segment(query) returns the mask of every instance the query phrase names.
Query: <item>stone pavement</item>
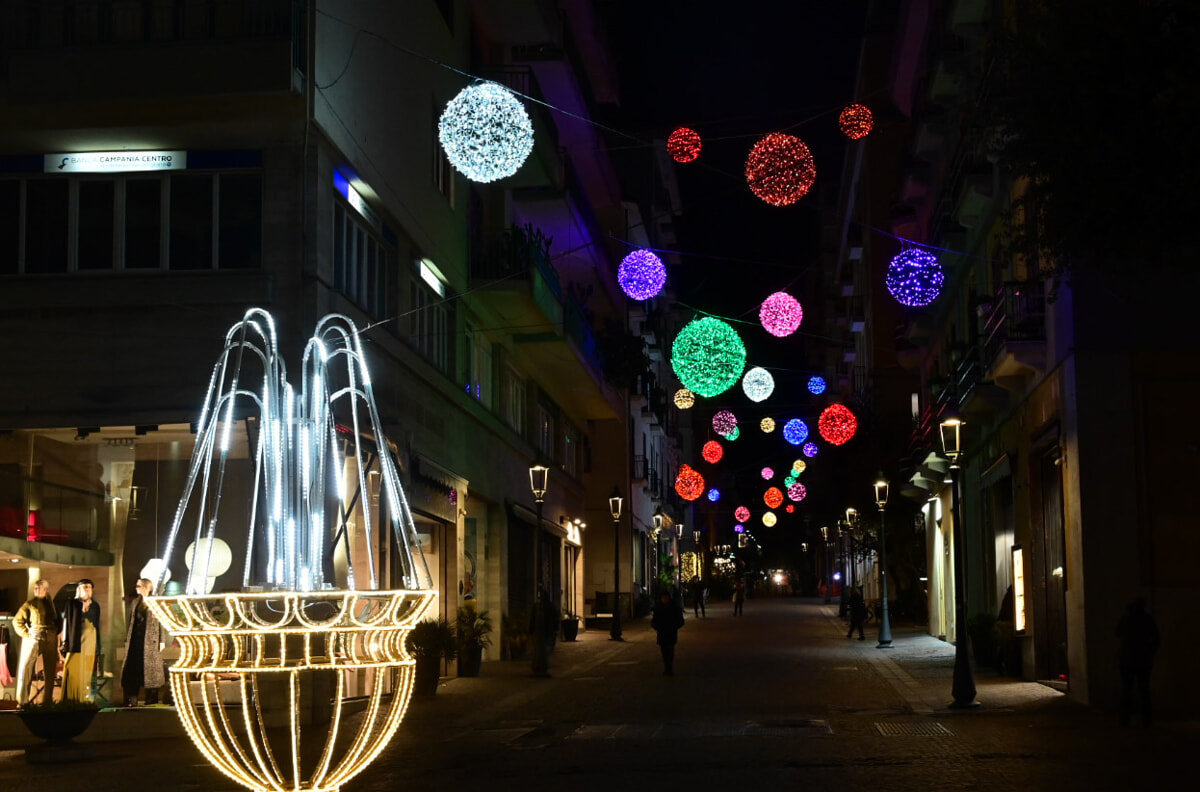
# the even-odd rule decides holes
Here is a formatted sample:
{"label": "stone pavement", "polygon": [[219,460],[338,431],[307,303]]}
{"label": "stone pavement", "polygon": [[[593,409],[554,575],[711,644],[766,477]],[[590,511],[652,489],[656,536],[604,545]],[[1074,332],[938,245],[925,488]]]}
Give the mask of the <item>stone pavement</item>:
{"label": "stone pavement", "polygon": [[[939,741],[935,760],[1004,766],[1010,782],[1015,764],[1034,779],[1046,763],[1067,756],[1080,777],[1098,773],[1077,756],[1113,757],[1139,750],[1167,756],[1171,748],[1200,744],[1200,721],[1166,721],[1151,729],[1117,729],[1113,714],[1074,703],[1048,686],[998,676],[986,669],[976,674],[978,709],[949,710],[954,647],[906,624],[893,624],[894,648],[877,650],[874,640],[845,640],[845,622],[837,618],[837,607],[814,600],[798,600],[785,606],[815,625],[824,620],[836,655],[830,666],[856,664],[885,681],[903,701],[909,715],[862,714],[868,736],[886,719],[905,729],[948,729],[956,739]],[[499,735],[506,728],[529,730],[529,725],[511,720],[514,716],[543,717],[549,707],[595,685],[609,685],[609,673],[656,659],[648,618],[623,625],[627,642],[612,642],[604,625],[581,631],[578,642],[559,645],[551,657],[553,680],[533,680],[528,662],[487,662],[478,678],[444,678],[435,697],[414,699],[401,730],[437,742],[472,728]],[[46,792],[77,787],[81,773],[102,790],[129,782],[130,773],[147,773],[158,792],[238,788],[209,767],[185,736],[175,713],[170,707],[103,710],[79,742],[91,747],[96,761],[53,768],[28,766],[23,749],[37,744],[12,712],[0,712],[0,790],[7,792]],[[864,763],[902,760],[878,755],[879,743],[864,742]],[[730,613],[728,603],[715,603],[708,612],[723,622]],[[839,740],[856,739],[854,731],[844,730]],[[686,685],[686,676],[673,682]]]}

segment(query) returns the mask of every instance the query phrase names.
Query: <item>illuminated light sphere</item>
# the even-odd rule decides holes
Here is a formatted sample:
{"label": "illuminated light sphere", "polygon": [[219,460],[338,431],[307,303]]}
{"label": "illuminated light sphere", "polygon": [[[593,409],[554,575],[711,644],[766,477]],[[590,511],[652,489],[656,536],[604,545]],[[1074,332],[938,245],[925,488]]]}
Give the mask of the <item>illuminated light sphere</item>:
{"label": "illuminated light sphere", "polygon": [[821,436],[828,442],[834,445],[842,445],[852,438],[857,428],[857,421],[853,413],[843,405],[835,403],[826,408],[821,414],[818,423],[818,429]]}
{"label": "illuminated light sphere", "polygon": [[920,307],[928,305],[938,297],[944,282],[944,273],[936,256],[921,249],[911,248],[903,251],[892,259],[885,277],[885,283],[888,290],[895,299],[903,305],[911,307]]}
{"label": "illuminated light sphere", "polygon": [[738,522],[743,523],[749,520],[750,516],[750,512],[748,508],[744,506],[739,506],[734,510],[734,515]]}
{"label": "illuminated light sphere", "polygon": [[695,396],[693,392],[686,388],[682,388],[677,390],[674,396],[674,404],[679,409],[690,409],[695,404]]}
{"label": "illuminated light sphere", "polygon": [[712,502],[717,502],[720,498],[721,494],[719,490],[715,488],[710,488],[707,494],[707,498]]}
{"label": "illuminated light sphere", "polygon": [[764,480],[769,480],[774,477],[774,470],[770,467],[764,467],[761,471],[761,475]]}
{"label": "illuminated light sphere", "polygon": [[810,392],[815,395],[818,395],[822,393],[826,390],[827,386],[825,379],[819,376],[812,376],[808,382],[807,387]]}
{"label": "illuminated light sphere", "polygon": [[469,86],[448,103],[440,118],[438,127],[439,141],[450,163],[462,174],[473,181],[486,183],[514,175],[533,149],[533,128],[529,117],[518,98],[509,90],[497,84],[485,82]]}
{"label": "illuminated light sphere", "polygon": [[839,127],[843,134],[853,140],[858,140],[868,135],[873,128],[873,115],[870,109],[860,104],[851,104],[843,109],[839,116]]}
{"label": "illuminated light sphere", "polygon": [[820,448],[813,442],[804,443],[802,450],[805,455],[810,458],[817,456]]}
{"label": "illuminated light sphere", "polygon": [[777,522],[777,516],[772,512],[768,511],[763,514],[762,519],[764,526],[769,527],[773,527]]}
{"label": "illuminated light sphere", "polygon": [[746,351],[740,336],[728,323],[710,316],[688,322],[673,341],[671,362],[674,371],[683,385],[701,396],[710,397],[716,396],[732,387],[740,378],[745,367]]}
{"label": "illuminated light sphere", "polygon": [[723,436],[730,434],[737,428],[738,424],[737,417],[730,411],[726,410],[722,410],[714,414],[712,421],[712,428],[719,434]]}
{"label": "illuminated light sphere", "polygon": [[792,504],[788,504],[785,508],[786,512],[790,514],[795,512],[795,506]]}
{"label": "illuminated light sphere", "polygon": [[680,466],[675,485],[676,492],[684,499],[690,501],[696,500],[704,494],[705,488],[705,482],[703,477],[698,471],[685,464]]}
{"label": "illuminated light sphere", "polygon": [[674,130],[667,138],[667,151],[677,163],[688,163],[697,159],[701,152],[701,138],[698,133],[688,127],[681,127]]}
{"label": "illuminated light sphere", "polygon": [[789,420],[784,426],[783,433],[785,440],[792,445],[799,445],[806,440],[809,434],[809,430],[806,423],[802,420],[797,418]]}
{"label": "illuminated light sphere", "polygon": [[764,495],[764,501],[768,507],[774,509],[782,504],[784,497],[782,491],[776,487],[772,487],[767,489]]}
{"label": "illuminated light sphere", "polygon": [[784,485],[787,487],[791,487],[797,480],[797,476],[793,473],[792,475],[788,475],[784,480]]}
{"label": "illuminated light sphere", "polygon": [[701,453],[704,460],[712,464],[718,462],[723,456],[723,448],[720,443],[714,440],[710,440],[703,445]]}
{"label": "illuminated light sphere", "polygon": [[806,497],[807,493],[806,487],[803,484],[795,483],[788,488],[788,497],[793,501],[800,502]]}
{"label": "illuminated light sphere", "polygon": [[650,250],[638,249],[625,256],[618,269],[618,282],[624,292],[633,299],[640,301],[650,299],[660,293],[666,281],[666,269],[661,259]]}
{"label": "illuminated light sphere", "polygon": [[792,469],[796,475],[801,475],[805,470],[808,464],[802,459],[796,459],[792,465]]}
{"label": "illuminated light sphere", "polygon": [[758,141],[749,152],[745,167],[745,176],[752,193],[772,206],[786,206],[794,203],[806,195],[814,183],[816,175],[815,162],[809,149],[803,141],[793,136],[780,133],[770,133]]}
{"label": "illuminated light sphere", "polygon": [[803,310],[799,302],[793,297],[785,292],[776,292],[765,299],[760,308],[760,323],[768,332],[777,337],[785,337],[796,331],[803,319]]}
{"label": "illuminated light sphere", "polygon": [[770,433],[774,431],[775,427],[775,420],[769,417],[765,417],[760,422],[760,429],[765,433]]}
{"label": "illuminated light sphere", "polygon": [[743,533],[745,529],[743,524],[737,524],[734,528],[735,533]]}
{"label": "illuminated light sphere", "polygon": [[742,381],[742,388],[748,398],[755,402],[761,402],[770,396],[774,389],[775,385],[773,377],[767,370],[760,367],[755,367],[746,371]]}
{"label": "illuminated light sphere", "polygon": [[726,440],[731,442],[737,440],[740,435],[740,430],[737,426],[732,431],[724,436]]}

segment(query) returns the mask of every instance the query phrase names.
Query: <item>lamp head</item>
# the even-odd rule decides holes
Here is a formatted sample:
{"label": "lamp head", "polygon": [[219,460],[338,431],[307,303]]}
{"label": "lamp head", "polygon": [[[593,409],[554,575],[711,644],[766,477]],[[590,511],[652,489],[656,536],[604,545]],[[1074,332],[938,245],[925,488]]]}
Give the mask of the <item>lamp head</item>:
{"label": "lamp head", "polygon": [[958,460],[962,453],[961,436],[961,429],[965,425],[965,421],[954,406],[949,406],[944,412],[940,423],[941,437],[944,453],[950,460],[952,466],[957,466]]}
{"label": "lamp head", "polygon": [[656,510],[652,517],[653,527],[656,534],[661,531],[664,519],[664,516],[660,508],[656,508]]}
{"label": "lamp head", "polygon": [[612,516],[614,521],[619,520],[621,515],[623,499],[620,495],[616,486],[614,486],[612,494],[608,500]]}
{"label": "lamp head", "polygon": [[889,489],[889,482],[880,474],[874,483],[875,501],[878,507],[882,510],[886,505],[888,499]]}
{"label": "lamp head", "polygon": [[547,491],[549,468],[543,465],[535,464],[529,468],[530,482],[532,491],[535,501],[539,503],[543,502]]}

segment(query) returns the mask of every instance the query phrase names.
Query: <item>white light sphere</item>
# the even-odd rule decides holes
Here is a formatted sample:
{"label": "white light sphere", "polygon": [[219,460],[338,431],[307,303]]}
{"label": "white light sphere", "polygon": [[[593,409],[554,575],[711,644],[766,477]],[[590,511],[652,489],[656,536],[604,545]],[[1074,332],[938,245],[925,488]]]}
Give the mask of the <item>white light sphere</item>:
{"label": "white light sphere", "polygon": [[[158,585],[164,586],[171,580],[171,573],[164,559],[160,558],[150,558],[142,568],[139,574],[140,578],[149,580]],[[158,579],[161,575],[161,581]]]}
{"label": "white light sphere", "polygon": [[[217,538],[211,539],[211,552],[209,547],[210,539],[202,538],[196,542],[191,542],[184,553],[185,563],[190,571],[188,589],[188,594],[203,593],[210,593],[214,586],[216,578],[228,571],[232,562],[232,555],[230,547],[224,540]],[[205,579],[204,592],[199,591],[200,585],[198,580]]]}
{"label": "white light sphere", "polygon": [[511,91],[497,84],[484,82],[469,86],[448,103],[439,121],[439,140],[448,159],[455,169],[473,181],[487,183],[513,175],[525,161],[533,148],[533,129],[529,117],[521,103]]}
{"label": "white light sphere", "polygon": [[762,402],[772,394],[775,384],[772,376],[765,368],[755,367],[747,371],[743,378],[742,385],[744,391],[748,398],[755,402]]}

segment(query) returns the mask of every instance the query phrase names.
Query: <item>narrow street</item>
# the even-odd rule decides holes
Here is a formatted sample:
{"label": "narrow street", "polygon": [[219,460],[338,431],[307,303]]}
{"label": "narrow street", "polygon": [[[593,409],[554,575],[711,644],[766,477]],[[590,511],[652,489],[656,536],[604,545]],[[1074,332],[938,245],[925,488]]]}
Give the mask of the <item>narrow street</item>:
{"label": "narrow street", "polygon": [[[415,698],[397,736],[374,764],[343,788],[349,791],[473,789],[616,789],[664,785],[700,790],[766,787],[913,790],[1083,790],[1137,788],[1182,777],[1188,747],[1194,748],[1200,731],[1198,722],[1163,722],[1152,728],[1119,729],[1112,715],[1076,705],[1042,685],[997,678],[989,670],[978,675],[980,708],[969,711],[948,711],[952,649],[905,624],[895,625],[896,648],[876,650],[874,640],[847,640],[835,605],[793,598],[749,599],[743,617],[734,617],[729,603],[710,604],[707,618],[688,617],[678,647],[675,677],[666,677],[646,618],[626,626],[623,643],[610,642],[606,628],[586,629],[577,642],[558,645],[552,657],[551,679],[533,678],[525,662],[487,662],[478,678],[446,678],[434,698]],[[231,790],[239,788],[210,768],[184,738],[135,740],[93,727],[85,736],[93,761],[55,766],[28,765],[22,750],[0,750],[0,787],[7,792],[73,790],[84,779],[98,789],[115,789],[138,777],[157,790]],[[120,712],[115,722],[143,729],[134,719],[174,717],[166,710]]]}

